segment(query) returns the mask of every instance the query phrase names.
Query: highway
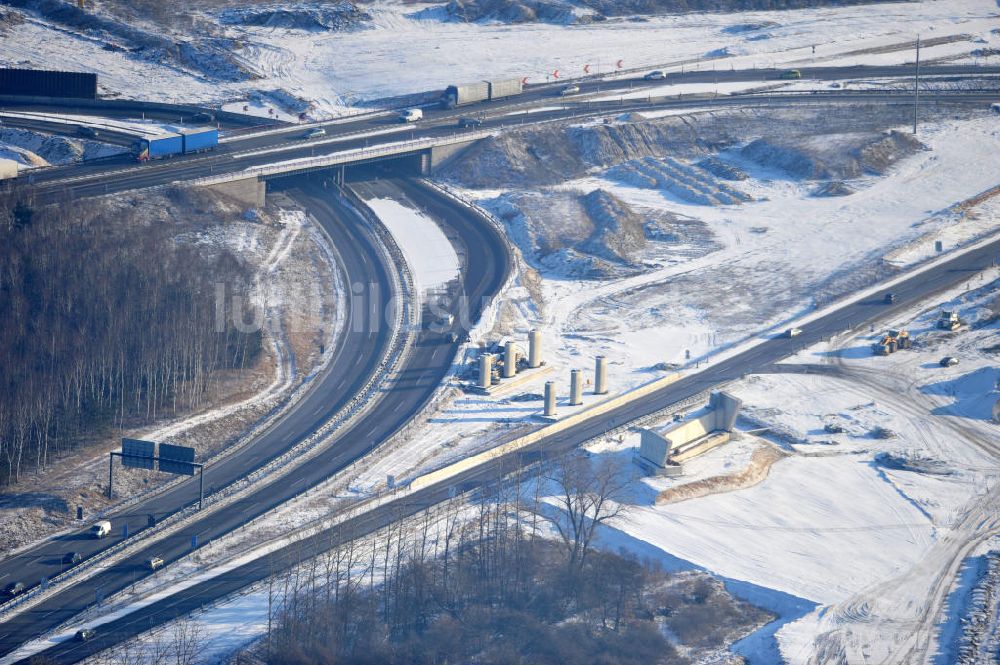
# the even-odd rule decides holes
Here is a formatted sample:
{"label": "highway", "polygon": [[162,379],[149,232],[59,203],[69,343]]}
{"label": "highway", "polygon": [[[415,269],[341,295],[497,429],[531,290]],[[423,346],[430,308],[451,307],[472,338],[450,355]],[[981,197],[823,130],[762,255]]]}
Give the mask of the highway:
{"label": "highway", "polygon": [[[367,114],[360,117],[259,131],[232,137],[210,153],[182,156],[140,165],[125,155],[80,164],[42,169],[20,179],[34,185],[36,193],[57,201],[59,197],[87,196],[242,170],[279,161],[314,156],[408,139],[450,136],[473,130],[459,128],[457,122],[461,117],[475,116],[484,118],[483,128],[490,129],[528,122],[535,123],[571,118],[585,114],[618,113],[651,108],[672,109],[738,106],[778,106],[795,104],[850,103],[865,100],[874,103],[912,104],[912,97],[904,93],[835,91],[787,96],[771,93],[749,95],[658,97],[620,101],[590,102],[589,97],[657,89],[659,94],[675,83],[748,82],[781,80],[781,70],[707,70],[669,74],[666,81],[646,81],[641,78],[579,81],[580,94],[567,97],[558,94],[564,84],[530,85],[522,95],[494,102],[480,103],[449,110],[433,105],[424,108],[425,120],[405,126],[397,121],[395,114]],[[800,68],[803,78],[822,80],[905,77],[912,76],[913,68],[904,66],[866,67]],[[923,104],[950,102],[987,105],[996,98],[996,92],[924,91],[920,95]],[[931,66],[921,69],[926,78],[1000,74],[1000,67]],[[558,103],[560,109],[531,113],[530,119],[515,115],[516,111]],[[308,140],[303,138],[307,129],[323,126],[327,136]]]}
{"label": "highway", "polygon": [[[146,573],[141,561],[153,555],[171,561],[189,552],[193,535],[202,545],[328,478],[390,437],[430,399],[449,367],[457,347],[446,334],[423,329],[399,381],[382,396],[376,408],[345,432],[320,460],[297,469],[279,482],[262,482],[251,496],[226,509],[192,521],[178,533],[85,582],[60,591],[36,607],[0,625],[0,655],[64,622],[96,599],[114,592]],[[448,111],[429,109],[427,122],[401,129],[391,118],[377,117],[339,123],[324,141],[299,141],[302,127],[247,137],[224,145],[217,152],[141,165],[116,166],[109,161],[77,167],[48,169],[32,177],[39,200],[53,201],[157,185],[297,158],[398,140],[407,134],[415,138],[453,135],[457,117],[488,109],[484,128],[498,128],[516,121],[507,112],[533,102],[551,103],[553,87],[531,88],[514,102]],[[383,327],[343,339],[336,358],[306,397],[249,446],[247,453],[226,458],[206,470],[206,488],[220,488],[256,469],[315,430],[357,392],[376,368],[388,342],[389,331]],[[609,420],[618,424],[663,408],[725,380],[751,372],[825,336],[884,313],[885,306],[870,303],[850,307],[822,319],[795,340],[775,340],[694,375],[650,397],[592,423],[586,422],[537,447],[547,452],[569,448],[603,431]],[[395,181],[389,184],[456,231],[468,255],[463,290],[473,304],[497,292],[506,279],[509,263],[503,241],[476,215],[411,182]],[[31,584],[62,571],[62,556],[71,549],[89,555],[118,538],[125,523],[132,534],[146,527],[150,513],[159,520],[197,499],[197,482],[186,482],[114,517],[114,539],[98,542],[77,534],[47,543],[0,564],[0,584],[19,579]],[[365,293],[364,309],[383,308],[391,293],[389,273],[363,226],[318,185],[305,185],[294,194],[314,213],[343,255],[348,283],[380,284],[383,288]],[[808,103],[913,103],[902,95],[841,92],[819,96],[805,95],[789,98],[771,95],[601,103],[561,101],[568,108],[530,114],[532,124],[581,115],[651,108],[704,108],[708,106],[782,105]],[[448,486],[422,489],[392,511],[357,518],[357,533],[364,533],[405,511],[416,511],[448,494]],[[780,78],[779,71],[755,70],[751,72],[693,72],[671,75],[668,81],[628,83],[636,88],[676,83]],[[902,67],[801,69],[804,78],[850,78],[904,75]],[[943,272],[936,282],[908,284],[898,289],[898,308],[963,278],[960,272]],[[190,597],[187,602],[205,601],[235,589],[238,581],[259,579],[260,566],[248,569],[245,578],[228,578]],[[923,102],[957,102],[978,104],[993,101],[994,95],[983,93],[927,93],[922,94]],[[67,646],[59,661],[68,663],[95,648],[128,632],[124,627],[88,645]],[[496,477],[499,469],[491,465],[458,478],[455,483],[468,488]],[[607,91],[608,82],[584,82],[583,92]],[[941,68],[941,75],[956,75],[973,67]],[[354,136],[373,129],[392,131],[378,136]],[[988,262],[999,252],[994,246]]]}
{"label": "highway", "polygon": [[38,654],[57,663],[71,663],[220,598],[329,549],[335,545],[373,532],[389,524],[446,500],[456,491],[464,493],[494,483],[505,472],[534,462],[540,455],[556,456],[606,432],[609,428],[655,413],[722,383],[765,368],[809,345],[852,328],[859,329],[895,311],[910,307],[962,282],[991,265],[1000,254],[1000,240],[942,264],[892,287],[897,296],[896,304],[886,306],[879,295],[844,306],[804,326],[804,332],[796,338],[777,337],[689,375],[655,393],[601,416],[588,420],[504,458],[481,465],[453,478],[417,491],[346,521],[335,527],[185,589],[100,626],[94,639],[85,643],[69,640],[49,648]]}
{"label": "highway", "polygon": [[[28,186],[36,201],[53,203],[216,175],[232,173],[287,160],[315,157],[411,139],[444,138],[484,130],[508,128],[513,125],[532,124],[645,110],[770,107],[825,104],[854,104],[858,103],[912,105],[912,97],[895,93],[839,92],[820,95],[807,94],[788,96],[766,94],[710,97],[594,103],[565,104],[556,109],[512,117],[503,113],[490,115],[479,129],[459,129],[450,118],[404,126],[394,123],[388,126],[391,133],[375,135],[347,134],[341,137],[329,136],[318,141],[296,141],[278,143],[274,147],[233,152],[234,144],[225,144],[214,152],[180,157],[141,164],[116,165],[112,160],[99,160],[76,167],[54,167],[18,179],[17,187]],[[986,109],[997,94],[985,92],[940,92],[922,94],[922,104],[963,104]]]}
{"label": "highway", "polygon": [[[384,310],[394,295],[393,283],[389,276],[392,267],[385,265],[371,235],[352,220],[343,215],[322,217],[324,230],[339,253],[346,283],[377,284],[379,289],[366,289],[356,298],[347,298],[343,305],[348,308],[348,323],[326,368],[314,380],[314,385],[304,397],[236,455],[222,458],[206,467],[204,480],[207,494],[212,488],[222,488],[260,467],[314,431],[358,392],[374,372],[388,349],[391,331],[387,325],[377,328],[353,323],[358,318],[366,319],[369,309]],[[30,588],[44,578],[52,578],[67,569],[62,557],[69,551],[76,551],[86,558],[120,540],[126,525],[131,535],[147,528],[150,515],[158,522],[184,507],[197,502],[200,489],[196,478],[150,497],[109,518],[113,526],[112,536],[100,540],[92,538],[82,531],[48,540],[27,551],[0,561],[0,586],[19,580]]]}
{"label": "highway", "polygon": [[[157,555],[169,563],[191,552],[192,537],[197,536],[200,547],[326,480],[387,440],[430,400],[450,368],[459,344],[450,340],[453,331],[463,340],[465,332],[458,317],[451,328],[441,330],[425,322],[401,371],[379,398],[376,405],[341,431],[323,453],[275,480],[264,479],[255,486],[252,494],[221,510],[192,518],[184,528],[87,580],[64,589],[33,608],[15,616],[0,625],[0,655],[7,654],[27,640],[53,628],[79,613],[99,597],[109,595],[148,574],[144,560]],[[462,280],[449,296],[469,295],[471,321],[479,320],[482,305],[495,295],[506,280],[511,265],[504,240],[484,221],[424,186],[400,181],[392,183],[401,194],[443,223],[460,244],[459,255],[465,257]],[[320,424],[358,387],[353,382],[342,392],[334,392],[335,402],[325,389],[313,389],[309,396],[316,413],[300,403],[282,422],[288,423],[267,447],[258,441],[247,454],[236,454],[206,469],[206,484],[220,485],[252,471],[265,456],[298,440]],[[320,221],[340,249],[367,236],[355,216],[344,211],[335,194],[314,183],[292,192]],[[29,584],[37,581],[37,572],[28,578],[22,566],[38,571],[60,566],[61,556],[70,549],[86,552],[108,545],[81,533],[46,543],[29,555],[15,557],[0,565],[0,574],[18,575]],[[172,492],[153,498],[153,504],[186,505],[197,499],[197,484],[189,481]],[[145,526],[146,514],[154,508],[145,504],[113,519],[116,535],[125,519],[137,529]],[[359,344],[377,343],[377,337],[386,334],[386,325],[371,333],[366,320]],[[347,353],[331,365],[330,375],[338,377],[352,365]],[[385,284],[385,268],[372,253],[366,262],[384,274],[371,276],[376,284]],[[372,362],[376,358],[352,345],[359,358]],[[295,414],[305,414],[308,424],[300,421]]]}

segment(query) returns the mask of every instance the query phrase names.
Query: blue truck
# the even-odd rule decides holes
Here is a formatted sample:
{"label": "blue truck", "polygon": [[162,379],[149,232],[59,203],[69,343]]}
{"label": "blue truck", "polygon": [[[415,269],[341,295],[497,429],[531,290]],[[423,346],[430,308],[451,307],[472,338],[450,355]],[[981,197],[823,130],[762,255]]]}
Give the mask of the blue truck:
{"label": "blue truck", "polygon": [[218,144],[218,129],[209,127],[187,128],[180,129],[175,133],[167,133],[140,139],[135,143],[134,152],[138,161],[147,161],[151,159],[158,159],[175,155],[187,154],[214,149]]}

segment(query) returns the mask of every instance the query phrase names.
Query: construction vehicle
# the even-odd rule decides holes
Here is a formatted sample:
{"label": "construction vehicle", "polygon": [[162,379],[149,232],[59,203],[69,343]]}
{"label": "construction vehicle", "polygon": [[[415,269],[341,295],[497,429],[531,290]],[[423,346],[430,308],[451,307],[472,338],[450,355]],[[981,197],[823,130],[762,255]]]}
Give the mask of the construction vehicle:
{"label": "construction vehicle", "polygon": [[892,330],[888,331],[888,335],[894,339],[896,343],[897,350],[910,349],[912,345],[912,340],[907,330],[901,330]]}
{"label": "construction vehicle", "polygon": [[873,344],[873,351],[878,355],[886,356],[891,354],[900,349],[909,349],[912,345],[912,340],[907,330],[888,330],[877,342]]}
{"label": "construction vehicle", "polygon": [[961,327],[961,321],[956,312],[943,309],[937,323],[937,327],[940,329],[952,331],[956,330]]}

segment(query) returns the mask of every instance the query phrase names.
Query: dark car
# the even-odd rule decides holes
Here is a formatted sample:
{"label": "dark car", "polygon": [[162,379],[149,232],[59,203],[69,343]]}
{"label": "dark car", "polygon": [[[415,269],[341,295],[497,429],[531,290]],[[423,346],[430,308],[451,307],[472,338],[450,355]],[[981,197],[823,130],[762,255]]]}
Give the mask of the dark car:
{"label": "dark car", "polygon": [[893,292],[889,292],[884,295],[884,302],[887,304],[891,304],[896,302],[896,296]]}
{"label": "dark car", "polygon": [[83,558],[79,552],[72,551],[67,553],[64,557],[64,564],[75,565],[81,562]]}
{"label": "dark car", "polygon": [[16,582],[8,585],[5,590],[5,595],[9,597],[13,597],[18,595],[22,593],[25,589],[24,583],[20,582]]}
{"label": "dark car", "polygon": [[78,630],[75,636],[78,641],[87,641],[93,638],[96,634],[95,630],[91,629],[82,629]]}
{"label": "dark car", "polygon": [[482,127],[483,123],[482,119],[474,117],[463,117],[458,120],[458,126],[464,128],[477,128]]}
{"label": "dark car", "polygon": [[78,134],[83,137],[95,139],[99,137],[99,131],[92,127],[83,125],[78,127]]}

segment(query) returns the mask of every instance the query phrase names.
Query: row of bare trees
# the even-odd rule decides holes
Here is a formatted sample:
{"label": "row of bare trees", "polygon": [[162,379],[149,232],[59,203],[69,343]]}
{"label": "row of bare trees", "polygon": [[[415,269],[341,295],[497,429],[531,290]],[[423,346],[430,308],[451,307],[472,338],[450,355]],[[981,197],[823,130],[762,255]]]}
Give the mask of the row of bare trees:
{"label": "row of bare trees", "polygon": [[[269,630],[266,638],[236,661],[257,660],[278,665],[304,665],[326,663],[632,663],[669,662],[676,653],[654,623],[657,601],[647,592],[663,579],[663,572],[634,558],[593,549],[595,529],[621,513],[621,501],[629,475],[619,464],[571,456],[549,467],[542,477],[517,475],[498,483],[471,504],[455,500],[409,521],[398,520],[374,538],[357,542],[332,531],[327,553],[269,582]],[[556,525],[557,538],[544,537]]]}
{"label": "row of bare trees", "polygon": [[146,423],[158,418],[200,407],[218,369],[246,367],[253,362],[261,347],[261,332],[243,334],[234,329],[233,318],[216,312],[215,283],[224,282],[234,291],[245,291],[250,280],[247,268],[230,252],[176,240],[180,233],[192,230],[180,224],[156,223],[142,206],[118,206],[105,201],[73,201],[71,205],[39,206],[0,200],[0,485],[15,483],[26,470],[44,467],[54,453],[71,448],[107,430]]}

